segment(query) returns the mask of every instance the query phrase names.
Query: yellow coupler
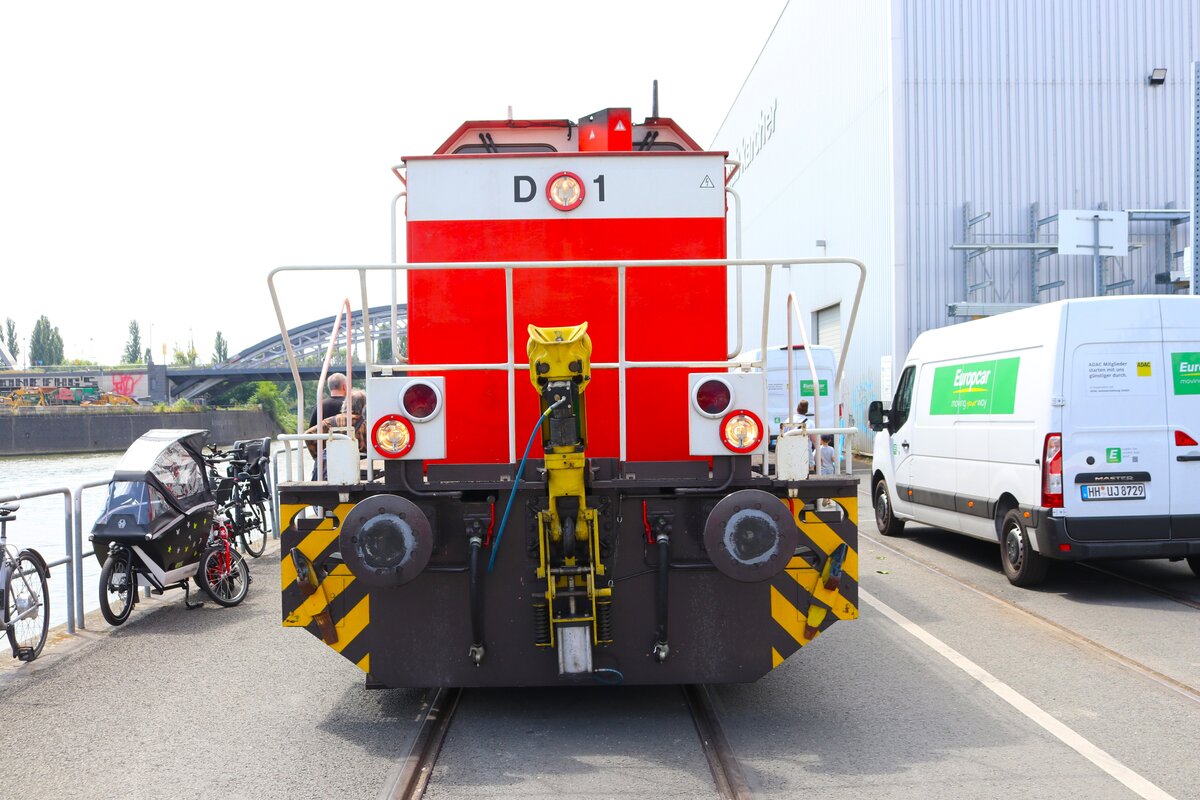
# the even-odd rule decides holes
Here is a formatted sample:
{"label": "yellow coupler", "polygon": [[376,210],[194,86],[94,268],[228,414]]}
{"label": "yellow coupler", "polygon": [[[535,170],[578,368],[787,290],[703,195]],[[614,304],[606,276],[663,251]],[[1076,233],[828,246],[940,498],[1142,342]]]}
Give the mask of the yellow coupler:
{"label": "yellow coupler", "polygon": [[[590,382],[591,342],[585,322],[577,326],[557,327],[528,326],[529,338],[527,346],[531,383],[539,395],[543,419],[542,435],[550,510],[539,514],[539,564],[537,576],[547,581],[546,597],[551,621],[557,623],[566,621],[591,623],[594,644],[600,642],[596,618],[597,597],[608,598],[611,589],[597,589],[595,577],[605,573],[600,561],[596,511],[587,507],[585,482],[587,437],[585,392]],[[558,589],[576,589],[580,580],[586,585],[587,602],[564,615],[554,613]],[[582,561],[587,568],[578,575],[555,574],[555,568],[573,568]],[[548,645],[553,647],[555,630],[552,623]],[[563,536],[574,536],[574,546],[563,540]],[[570,525],[573,516],[573,530],[564,530],[564,522]]]}

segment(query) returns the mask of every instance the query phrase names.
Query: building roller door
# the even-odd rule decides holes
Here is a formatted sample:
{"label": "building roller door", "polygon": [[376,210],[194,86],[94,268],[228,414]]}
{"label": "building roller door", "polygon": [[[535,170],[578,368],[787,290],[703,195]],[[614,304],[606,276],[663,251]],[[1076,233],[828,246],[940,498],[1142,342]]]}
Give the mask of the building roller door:
{"label": "building roller door", "polygon": [[815,315],[816,339],[815,344],[827,346],[832,348],[839,362],[841,358],[842,332],[840,321],[840,304],[836,304],[816,311]]}

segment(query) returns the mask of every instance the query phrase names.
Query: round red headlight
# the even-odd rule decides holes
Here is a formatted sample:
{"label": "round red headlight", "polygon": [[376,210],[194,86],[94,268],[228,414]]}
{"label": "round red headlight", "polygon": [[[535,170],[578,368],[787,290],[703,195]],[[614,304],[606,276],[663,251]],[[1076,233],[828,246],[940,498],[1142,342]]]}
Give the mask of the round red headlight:
{"label": "round red headlight", "polygon": [[415,422],[425,422],[437,415],[441,405],[441,395],[435,385],[422,381],[418,381],[409,384],[404,390],[401,397],[401,406],[410,419]]}
{"label": "round red headlight", "polygon": [[373,426],[371,436],[375,448],[384,458],[401,458],[410,452],[415,444],[415,431],[411,422],[401,415],[390,414],[382,417]]}
{"label": "round red headlight", "polygon": [[554,207],[562,211],[569,211],[579,206],[584,198],[585,193],[583,181],[573,173],[564,171],[556,174],[550,178],[547,184],[547,199]]}
{"label": "round red headlight", "polygon": [[732,452],[741,454],[748,453],[756,449],[761,443],[764,429],[761,420],[751,411],[744,409],[739,409],[731,412],[722,419],[720,430],[720,437],[723,445]]}
{"label": "round red headlight", "polygon": [[729,411],[733,400],[732,388],[727,381],[717,378],[710,378],[699,383],[695,388],[693,395],[694,406],[702,414],[711,418],[717,418]]}

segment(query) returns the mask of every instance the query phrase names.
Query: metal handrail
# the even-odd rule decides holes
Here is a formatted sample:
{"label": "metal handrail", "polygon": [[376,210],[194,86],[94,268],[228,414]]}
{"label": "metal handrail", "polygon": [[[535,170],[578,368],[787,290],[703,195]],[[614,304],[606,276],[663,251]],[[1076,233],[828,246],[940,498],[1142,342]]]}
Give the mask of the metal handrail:
{"label": "metal handrail", "polygon": [[82,511],[82,495],[84,490],[109,485],[109,479],[99,479],[81,484],[75,487],[73,492],[74,528],[74,546],[73,553],[78,553],[78,557],[74,559],[75,584],[77,588],[74,600],[79,628],[86,629],[86,622],[83,604],[83,592],[82,588],[83,578],[83,558],[94,554],[94,548],[84,554],[83,550]]}
{"label": "metal handrail", "polygon": [[[85,490],[109,485],[110,479],[105,478],[82,483],[73,486],[56,487],[28,492],[0,495],[0,502],[19,501],[56,495],[63,495],[64,523],[64,546],[66,556],[46,563],[48,568],[64,567],[65,583],[64,599],[67,619],[67,634],[74,635],[80,630],[86,630],[86,619],[83,596],[83,559],[94,554],[94,549],[85,550],[83,539],[83,520],[82,497]],[[274,512],[274,538],[279,539],[279,511],[276,470],[272,470],[272,504]],[[342,434],[330,434],[327,438],[349,438]]]}
{"label": "metal handrail", "polygon": [[[342,413],[349,416],[351,407],[352,375],[353,316],[348,298],[342,303],[335,318],[316,390],[315,407],[318,411],[317,416],[320,417],[321,400],[330,364],[343,317],[344,310],[346,322],[346,382]],[[292,368],[298,400],[297,419],[297,434],[304,434],[304,416],[303,387],[298,372],[298,365],[293,363]],[[323,479],[324,463],[322,456],[324,438],[318,440],[317,465],[317,479]],[[363,303],[366,310],[365,273],[359,273],[362,280]],[[368,343],[366,365],[371,363],[371,349]],[[369,325],[364,325],[364,341],[368,341]],[[289,345],[289,361],[293,358]],[[317,425],[323,420],[318,418]]]}
{"label": "metal handrail", "polygon": [[[392,372],[467,370],[504,370],[508,372],[509,440],[509,462],[515,462],[514,396],[515,370],[528,367],[516,362],[513,328],[513,271],[519,269],[616,269],[618,278],[618,363],[592,364],[593,369],[616,368],[619,374],[618,388],[621,413],[620,458],[625,461],[627,443],[624,416],[626,399],[625,374],[628,369],[674,367],[721,369],[747,366],[732,359],[724,361],[688,361],[638,362],[625,359],[625,270],[629,268],[735,268],[739,276],[745,267],[764,267],[763,315],[759,359],[749,365],[763,369],[767,355],[772,274],[776,266],[811,266],[844,264],[856,267],[860,273],[845,340],[849,341],[853,331],[866,277],[866,265],[857,259],[824,257],[784,259],[685,259],[574,261],[454,262],[427,262],[414,264],[338,265],[284,266],[273,268],[268,275],[268,286],[297,388],[299,412],[303,412],[303,395],[294,351],[286,334],[287,328],[275,283],[276,275],[284,272],[349,271],[358,273],[366,309],[366,273],[393,270],[428,271],[497,269],[504,271],[508,350],[506,363],[420,364],[389,365]],[[365,373],[371,375],[372,353],[369,345],[366,349]],[[835,385],[840,385],[845,358],[839,360]]]}
{"label": "metal handrail", "polygon": [[72,537],[73,529],[71,509],[72,489],[68,487],[55,487],[26,493],[17,493],[0,496],[0,503],[13,501],[17,501],[63,494],[65,527],[64,536],[64,547],[66,555],[62,558],[46,564],[50,570],[58,566],[66,566],[65,572],[66,576],[65,597],[67,608],[67,619],[68,633],[74,634],[76,629],[76,617],[72,598],[76,591],[73,572],[71,567],[73,550]]}

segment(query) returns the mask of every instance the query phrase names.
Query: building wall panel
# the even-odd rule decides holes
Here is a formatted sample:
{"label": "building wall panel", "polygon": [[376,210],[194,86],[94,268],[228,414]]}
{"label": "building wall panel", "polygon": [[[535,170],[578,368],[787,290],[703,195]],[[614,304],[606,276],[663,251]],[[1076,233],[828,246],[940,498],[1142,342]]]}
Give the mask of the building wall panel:
{"label": "building wall panel", "polygon": [[[1014,0],[1010,2],[909,0],[892,4],[897,56],[897,127],[904,180],[897,186],[897,203],[905,205],[906,230],[896,240],[908,267],[901,351],[920,331],[950,323],[945,307],[954,301],[1029,302],[1035,300],[1030,254],[994,251],[972,261],[964,278],[964,256],[949,249],[954,242],[1030,242],[1030,212],[1035,202],[1044,218],[1063,208],[1187,208],[1189,193],[1189,64],[1200,55],[1200,6],[1188,0],[1155,0],[1133,3],[1116,0]],[[1153,276],[1168,269],[1168,224],[1139,222],[1131,227],[1132,254],[1107,264],[1107,282],[1132,279],[1133,285],[1112,293],[1164,292]],[[1086,256],[1053,256],[1041,261],[1040,283],[1063,279],[1065,286],[1040,294],[1041,301],[1094,294],[1094,268]],[[976,214],[992,214],[963,237],[964,203]],[[1150,87],[1147,78],[1154,67],[1167,67],[1167,84]],[[1053,223],[1040,229],[1042,240],[1055,241],[1058,228]],[[1171,241],[1171,250],[1182,242],[1182,228]],[[968,293],[967,286],[988,284]]]}
{"label": "building wall panel", "polygon": [[[744,257],[802,258],[845,255],[865,261],[870,272],[849,351],[842,393],[848,412],[857,420],[865,420],[867,403],[879,396],[879,356],[891,351],[892,290],[891,171],[891,117],[889,25],[887,15],[864,13],[869,4],[790,3],[783,14],[710,148],[725,151],[745,165],[732,184],[742,199]],[[786,295],[795,290],[810,337],[815,334],[815,311],[840,302],[844,332],[858,273],[853,267],[799,267],[777,270],[772,283],[768,344],[781,344],[786,338]],[[762,270],[754,270],[746,275],[743,333],[745,349],[759,348],[762,334]]]}

